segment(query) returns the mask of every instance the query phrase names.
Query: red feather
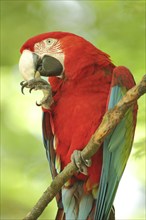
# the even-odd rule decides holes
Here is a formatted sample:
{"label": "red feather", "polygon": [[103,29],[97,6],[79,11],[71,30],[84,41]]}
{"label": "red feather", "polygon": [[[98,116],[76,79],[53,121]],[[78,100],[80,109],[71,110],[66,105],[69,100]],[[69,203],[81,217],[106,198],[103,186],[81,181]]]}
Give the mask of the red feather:
{"label": "red feather", "polygon": [[[85,77],[80,80],[69,80],[63,81],[56,79],[50,81],[51,85],[55,92],[54,99],[54,103],[51,109],[54,131],[57,140],[56,153],[61,156],[62,170],[70,161],[71,155],[74,150],[82,150],[86,145],[97,128],[101,122],[101,121],[106,109],[106,104],[111,82],[111,73],[107,74],[105,70],[98,69],[94,69],[93,73],[93,66],[85,72]],[[92,160],[92,166],[88,170],[88,177],[81,174],[76,175],[77,178],[80,179],[88,180],[88,188],[90,188],[94,185],[99,183],[100,176],[101,172],[102,162],[102,147],[93,157]],[[57,86],[59,89],[56,91]]]}

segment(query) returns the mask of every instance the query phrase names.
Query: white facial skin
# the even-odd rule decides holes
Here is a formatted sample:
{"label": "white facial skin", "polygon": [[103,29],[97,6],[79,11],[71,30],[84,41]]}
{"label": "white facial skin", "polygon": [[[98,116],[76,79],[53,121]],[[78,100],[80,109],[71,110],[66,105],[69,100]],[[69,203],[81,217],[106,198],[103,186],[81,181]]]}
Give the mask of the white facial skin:
{"label": "white facial skin", "polygon": [[[35,53],[41,58],[43,58],[44,55],[49,55],[59,60],[63,67],[63,71],[62,74],[64,71],[64,55],[61,49],[61,47],[59,42],[57,39],[49,38],[35,44],[34,47],[34,53]],[[20,58],[19,63],[19,70],[23,77],[25,81],[28,81],[32,79],[36,78],[41,75],[37,72],[36,72],[33,59],[33,52],[32,52],[28,50],[24,50]]]}

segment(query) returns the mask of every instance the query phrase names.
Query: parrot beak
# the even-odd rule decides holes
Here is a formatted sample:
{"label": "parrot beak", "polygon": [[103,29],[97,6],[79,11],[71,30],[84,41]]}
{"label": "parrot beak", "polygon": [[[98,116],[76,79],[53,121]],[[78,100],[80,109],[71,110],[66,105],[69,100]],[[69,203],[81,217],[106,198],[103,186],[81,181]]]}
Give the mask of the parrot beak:
{"label": "parrot beak", "polygon": [[[49,55],[44,55],[42,58],[41,63],[39,59],[38,61],[37,67],[36,70],[41,74],[39,75],[49,77],[52,76],[61,76],[63,72],[63,66],[59,60],[54,57],[53,57]],[[36,56],[35,61],[37,58]]]}
{"label": "parrot beak", "polygon": [[61,75],[63,72],[63,66],[59,60],[54,57],[48,55],[44,55],[42,58],[35,53],[28,50],[24,50],[20,58],[19,63],[19,70],[23,77],[25,81],[28,81],[32,79],[36,78],[41,75],[42,76],[47,76],[45,77],[54,76],[61,76]]}

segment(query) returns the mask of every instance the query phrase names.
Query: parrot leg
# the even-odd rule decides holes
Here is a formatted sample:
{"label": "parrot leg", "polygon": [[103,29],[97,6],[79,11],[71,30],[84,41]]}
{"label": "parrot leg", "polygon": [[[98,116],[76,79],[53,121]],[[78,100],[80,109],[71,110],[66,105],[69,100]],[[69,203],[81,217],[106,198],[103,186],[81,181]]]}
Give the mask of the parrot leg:
{"label": "parrot leg", "polygon": [[81,155],[81,151],[77,150],[75,150],[71,156],[71,161],[79,168],[79,172],[84,173],[82,174],[86,175],[88,174],[88,170],[87,170],[89,166],[90,168],[91,164],[91,159],[89,160],[85,160]]}
{"label": "parrot leg", "polygon": [[42,91],[44,95],[43,99],[38,104],[36,101],[37,106],[41,106],[48,109],[52,103],[53,101],[52,96],[52,92],[51,87],[48,82],[40,78],[34,78],[36,79],[32,79],[26,82],[24,81],[23,81],[19,84],[23,87],[21,87],[21,91],[24,95],[24,88],[29,88],[29,90],[30,94],[32,90],[42,90]]}

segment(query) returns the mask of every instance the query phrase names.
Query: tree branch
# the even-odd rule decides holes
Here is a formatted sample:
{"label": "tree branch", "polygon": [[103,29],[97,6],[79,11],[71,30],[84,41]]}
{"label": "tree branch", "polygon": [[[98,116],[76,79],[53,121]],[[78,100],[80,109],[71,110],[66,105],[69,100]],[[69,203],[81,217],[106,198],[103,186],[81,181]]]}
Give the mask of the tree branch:
{"label": "tree branch", "polygon": [[[115,127],[121,120],[124,116],[126,112],[137,100],[139,98],[145,93],[146,93],[146,76],[145,74],[141,82],[128,91],[126,94],[113,109],[106,112],[100,125],[96,131],[92,136],[89,142],[86,146],[82,151],[81,153],[84,159],[90,159],[97,151],[103,142],[105,138]],[[41,214],[49,203],[61,189],[62,187],[72,176],[78,170],[74,163],[70,162],[64,169],[64,170],[55,177],[51,184],[43,194],[41,197],[32,209],[23,220],[36,220]]]}

